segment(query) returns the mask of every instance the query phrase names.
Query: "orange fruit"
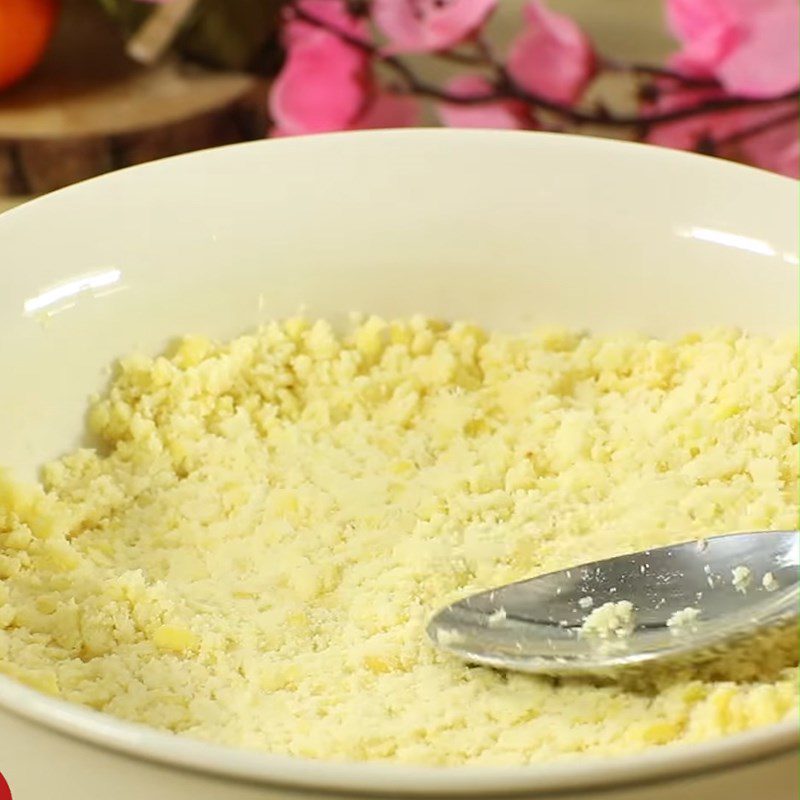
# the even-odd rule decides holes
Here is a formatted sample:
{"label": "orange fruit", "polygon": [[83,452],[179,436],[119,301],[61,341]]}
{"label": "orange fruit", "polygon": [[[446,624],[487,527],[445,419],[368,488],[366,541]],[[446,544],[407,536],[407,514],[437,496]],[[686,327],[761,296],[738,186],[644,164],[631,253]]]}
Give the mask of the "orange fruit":
{"label": "orange fruit", "polygon": [[0,89],[6,88],[24,77],[38,64],[53,33],[58,13],[59,0],[0,0]]}

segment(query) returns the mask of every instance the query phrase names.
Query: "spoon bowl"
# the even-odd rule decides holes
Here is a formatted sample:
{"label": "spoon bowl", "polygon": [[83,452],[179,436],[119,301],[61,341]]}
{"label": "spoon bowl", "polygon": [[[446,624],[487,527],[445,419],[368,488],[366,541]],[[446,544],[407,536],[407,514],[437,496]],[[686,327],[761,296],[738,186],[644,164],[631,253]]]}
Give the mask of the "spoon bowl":
{"label": "spoon bowl", "polygon": [[[771,636],[782,636],[798,617],[800,549],[798,530],[730,534],[653,549],[581,565],[496,588],[462,599],[434,614],[427,631],[434,644],[472,663],[525,672],[551,674],[602,674],[669,660],[698,663],[718,656],[739,644],[766,646]],[[604,628],[585,624],[591,615],[602,617],[620,616],[619,624]]]}

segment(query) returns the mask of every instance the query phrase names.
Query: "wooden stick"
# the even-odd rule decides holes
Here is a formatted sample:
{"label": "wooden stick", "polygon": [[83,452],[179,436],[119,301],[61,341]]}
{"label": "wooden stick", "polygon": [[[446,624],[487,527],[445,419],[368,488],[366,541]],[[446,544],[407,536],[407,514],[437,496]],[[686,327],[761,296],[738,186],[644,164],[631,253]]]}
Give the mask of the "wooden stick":
{"label": "wooden stick", "polygon": [[129,41],[126,49],[129,56],[138,62],[147,65],[155,63],[166,52],[177,37],[182,26],[197,4],[199,0],[171,0],[154,10]]}

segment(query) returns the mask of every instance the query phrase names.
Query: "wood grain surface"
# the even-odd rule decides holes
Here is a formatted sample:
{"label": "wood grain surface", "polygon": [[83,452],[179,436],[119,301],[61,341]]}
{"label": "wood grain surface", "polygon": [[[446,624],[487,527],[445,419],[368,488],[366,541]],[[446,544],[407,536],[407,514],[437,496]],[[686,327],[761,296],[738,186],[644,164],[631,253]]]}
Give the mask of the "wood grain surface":
{"label": "wood grain surface", "polygon": [[147,69],[128,60],[117,30],[91,0],[67,0],[56,37],[45,61],[29,80],[0,95],[0,195],[40,194],[113,169],[205,147],[262,137],[266,126],[266,87],[261,80],[246,74],[208,71],[172,60]]}

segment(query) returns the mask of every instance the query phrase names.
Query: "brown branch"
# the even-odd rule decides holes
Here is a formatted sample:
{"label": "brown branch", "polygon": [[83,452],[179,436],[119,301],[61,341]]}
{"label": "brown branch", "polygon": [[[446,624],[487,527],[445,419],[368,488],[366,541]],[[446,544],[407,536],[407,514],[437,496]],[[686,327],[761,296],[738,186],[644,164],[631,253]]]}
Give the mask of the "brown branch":
{"label": "brown branch", "polygon": [[594,124],[615,127],[643,126],[648,128],[654,125],[677,121],[718,112],[724,112],[744,108],[765,106],[800,100],[800,94],[793,92],[781,96],[768,98],[754,98],[734,96],[727,96],[701,102],[695,105],[673,110],[639,115],[601,115],[550,102],[524,91],[513,94],[520,99],[527,100],[555,113],[561,114],[576,124]]}
{"label": "brown branch", "polygon": [[494,61],[497,75],[493,92],[476,95],[456,95],[418,77],[406,63],[396,56],[387,54],[371,43],[329,24],[297,5],[292,5],[292,11],[298,19],[326,30],[390,68],[400,77],[405,85],[405,93],[429,98],[456,105],[475,105],[498,100],[519,100],[563,118],[574,124],[590,124],[607,127],[636,127],[642,133],[654,125],[677,121],[718,112],[725,112],[743,108],[767,106],[800,99],[798,92],[791,92],[777,97],[757,98],[734,96],[726,96],[707,100],[692,106],[649,114],[614,115],[583,110],[548,98],[525,89],[516,82],[501,63]]}
{"label": "brown branch", "polygon": [[614,72],[624,72],[669,80],[691,88],[721,88],[719,82],[713,78],[701,78],[689,76],[671,69],[654,65],[623,62],[608,58],[604,58],[599,61],[601,67]]}
{"label": "brown branch", "polygon": [[447,61],[468,66],[481,66],[486,64],[485,59],[478,53],[474,54],[466,53],[455,50],[448,50],[437,53],[438,57]]}
{"label": "brown branch", "polygon": [[477,34],[474,38],[474,42],[476,49],[486,63],[492,66],[496,69],[500,70],[504,69],[501,61],[497,56],[490,42],[482,34]]}

